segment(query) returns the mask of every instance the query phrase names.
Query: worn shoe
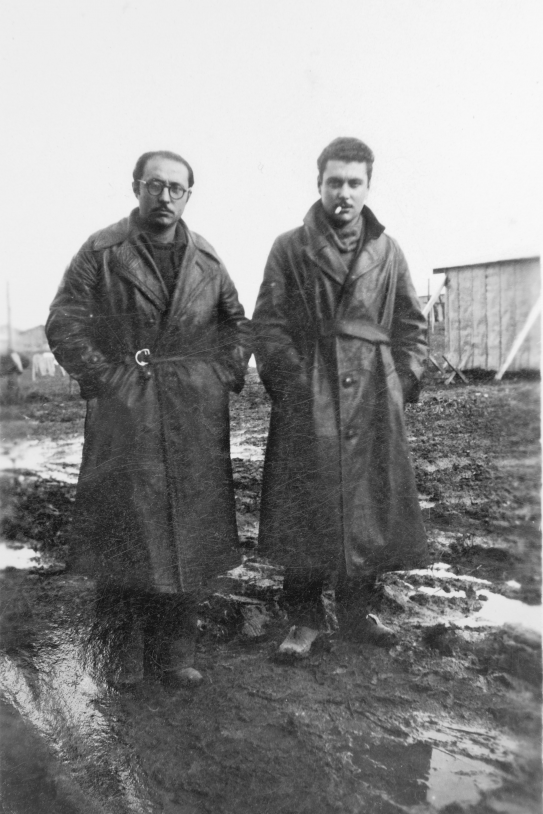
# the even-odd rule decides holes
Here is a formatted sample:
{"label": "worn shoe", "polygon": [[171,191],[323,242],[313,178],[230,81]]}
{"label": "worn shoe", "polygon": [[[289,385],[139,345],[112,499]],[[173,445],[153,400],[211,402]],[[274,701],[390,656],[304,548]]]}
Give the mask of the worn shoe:
{"label": "worn shoe", "polygon": [[278,648],[276,655],[278,659],[303,659],[309,656],[313,644],[319,635],[319,631],[305,626],[292,626],[287,637]]}
{"label": "worn shoe", "polygon": [[383,624],[375,614],[367,612],[365,605],[357,606],[339,606],[339,624],[341,637],[354,642],[371,644],[378,647],[390,648],[398,644],[398,638],[394,631]]}
{"label": "worn shoe", "polygon": [[166,658],[162,665],[162,674],[163,681],[167,684],[180,685],[186,687],[195,687],[202,683],[203,677],[201,673],[193,667],[194,663],[196,651],[196,629],[181,636],[179,636],[170,642],[169,645]]}
{"label": "worn shoe", "polygon": [[372,644],[377,647],[390,648],[398,644],[398,637],[392,629],[384,625],[375,614],[368,614],[360,631],[360,641]]}
{"label": "worn shoe", "polygon": [[143,636],[140,628],[136,627],[125,641],[120,643],[113,660],[106,670],[106,680],[109,685],[117,689],[128,689],[138,684],[143,680],[144,674],[143,660],[144,652]]}
{"label": "worn shoe", "polygon": [[199,671],[191,667],[177,669],[177,670],[166,673],[166,681],[170,683],[175,683],[187,688],[191,688],[199,686],[203,681],[203,676]]}

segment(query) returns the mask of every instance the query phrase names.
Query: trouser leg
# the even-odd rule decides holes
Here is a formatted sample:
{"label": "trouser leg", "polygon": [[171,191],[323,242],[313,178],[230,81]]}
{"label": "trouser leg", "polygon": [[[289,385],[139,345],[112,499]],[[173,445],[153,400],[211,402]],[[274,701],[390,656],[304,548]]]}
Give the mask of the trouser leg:
{"label": "trouser leg", "polygon": [[322,568],[309,568],[305,569],[287,569],[285,574],[283,588],[283,604],[290,622],[295,625],[318,629],[322,627],[324,622],[324,616],[322,602],[322,592],[327,576],[326,570]]}
{"label": "trouser leg", "polygon": [[336,586],[336,606],[341,634],[348,638],[356,637],[357,633],[365,629],[368,610],[368,604],[375,585],[376,578],[374,574],[369,574],[357,577],[349,577],[344,571],[339,573]]}
{"label": "trouser leg", "polygon": [[197,602],[195,598],[187,595],[155,595],[149,598],[144,632],[145,638],[145,669],[151,674],[160,676],[194,666],[197,634]]}
{"label": "trouser leg", "polygon": [[375,590],[376,574],[367,574],[352,578],[343,573],[339,573],[336,589],[336,598],[339,626],[342,637],[354,641],[369,643],[379,647],[387,648],[397,644],[398,639],[393,630],[382,624],[378,617],[373,614],[368,615],[368,605],[373,592]]}
{"label": "trouser leg", "polygon": [[325,627],[326,623],[322,598],[324,585],[327,578],[326,570],[321,568],[310,568],[308,569],[287,569],[284,580],[282,602],[291,626],[288,635],[279,647],[276,656],[281,659],[298,659],[308,657],[314,642]]}
{"label": "trouser leg", "polygon": [[197,633],[197,599],[191,596],[167,595],[139,591],[107,585],[100,585],[97,592],[96,617],[92,635],[94,649],[99,651],[106,679],[111,684],[117,686],[136,684],[143,679],[144,673],[156,677],[163,677],[168,674],[177,674],[194,665]]}
{"label": "trouser leg", "polygon": [[95,622],[92,633],[92,643],[99,656],[98,661],[102,664],[107,682],[115,686],[128,686],[136,684],[143,679],[144,633],[144,616],[141,606],[141,598],[138,592],[113,586],[98,585]]}

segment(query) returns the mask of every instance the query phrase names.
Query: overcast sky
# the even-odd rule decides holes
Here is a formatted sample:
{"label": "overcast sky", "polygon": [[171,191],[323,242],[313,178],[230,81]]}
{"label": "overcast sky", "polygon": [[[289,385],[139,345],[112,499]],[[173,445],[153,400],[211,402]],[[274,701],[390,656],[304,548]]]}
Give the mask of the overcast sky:
{"label": "overcast sky", "polygon": [[65,266],[89,234],[127,215],[136,202],[131,191],[131,173],[137,156],[148,149],[171,149],[184,155],[194,167],[197,184],[184,216],[189,226],[209,239],[226,263],[248,312],[252,312],[268,251],[277,234],[297,226],[316,197],[316,158],[324,146],[338,135],[358,136],[371,146],[377,157],[369,205],[406,252],[418,291],[425,294],[435,266],[538,253],[541,210],[541,3],[537,0],[237,0],[50,0],[46,3],[3,0],[1,45],[3,129],[1,274],[10,280],[13,324],[20,329],[43,323]]}

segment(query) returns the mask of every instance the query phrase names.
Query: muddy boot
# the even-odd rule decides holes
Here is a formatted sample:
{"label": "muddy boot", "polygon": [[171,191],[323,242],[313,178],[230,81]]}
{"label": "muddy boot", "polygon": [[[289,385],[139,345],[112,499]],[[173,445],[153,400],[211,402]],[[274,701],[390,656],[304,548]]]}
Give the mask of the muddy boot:
{"label": "muddy boot", "polygon": [[340,634],[344,639],[355,642],[371,644],[378,647],[389,648],[398,644],[398,637],[392,629],[384,625],[374,613],[367,613],[367,606],[363,605],[357,609],[341,607],[339,615],[340,623]]}
{"label": "muddy boot", "polygon": [[196,686],[203,680],[201,675],[194,667],[197,633],[197,617],[194,603],[185,601],[176,597],[161,597],[156,599],[149,611],[145,632],[145,672],[167,684],[181,684],[185,686]]}
{"label": "muddy boot", "polygon": [[95,652],[100,655],[100,668],[108,685],[120,689],[135,686],[143,679],[143,664],[144,648],[143,621],[139,606],[139,597],[135,592],[123,589],[117,586],[99,585],[97,589],[96,608],[96,616],[92,629],[89,642]]}
{"label": "muddy boot", "polygon": [[183,686],[188,687],[195,687],[202,683],[203,677],[201,673],[194,668],[194,664],[196,652],[196,627],[193,631],[189,631],[170,642],[169,649],[169,657],[167,663],[164,668],[164,679],[166,683],[178,683]]}
{"label": "muddy boot", "polygon": [[144,644],[142,627],[138,619],[131,630],[118,644],[112,657],[112,661],[106,669],[106,680],[109,685],[118,689],[128,689],[140,683],[144,676],[143,660],[144,654]]}
{"label": "muddy boot", "polygon": [[291,627],[288,635],[279,647],[276,653],[277,660],[293,661],[308,658],[313,644],[320,634],[316,629],[301,625]]}
{"label": "muddy boot", "polygon": [[285,576],[281,603],[291,623],[291,627],[287,636],[276,652],[275,656],[277,660],[294,661],[308,657],[314,643],[326,628],[322,598],[323,587],[327,573],[321,568],[314,569],[287,569]]}
{"label": "muddy boot", "polygon": [[361,632],[362,637],[361,641],[366,642],[378,647],[386,648],[390,648],[398,644],[399,640],[395,632],[390,628],[384,625],[375,614],[369,613],[366,617],[363,629]]}
{"label": "muddy boot", "polygon": [[382,624],[378,617],[372,613],[368,613],[368,603],[374,589],[375,579],[371,574],[363,578],[352,580],[344,579],[337,591],[338,602],[337,606],[340,631],[342,637],[348,640],[361,643],[366,643],[385,648],[390,648],[398,643],[398,638],[394,631]]}

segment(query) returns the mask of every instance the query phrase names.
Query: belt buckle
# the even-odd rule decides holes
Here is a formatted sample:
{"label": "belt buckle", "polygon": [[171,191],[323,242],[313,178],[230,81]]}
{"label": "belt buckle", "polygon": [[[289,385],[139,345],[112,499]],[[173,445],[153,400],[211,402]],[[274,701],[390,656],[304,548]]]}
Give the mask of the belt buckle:
{"label": "belt buckle", "polygon": [[150,362],[148,361],[141,361],[139,357],[141,353],[142,354],[146,354],[149,358],[151,354],[149,349],[147,348],[146,348],[138,350],[135,354],[135,360],[138,365],[142,367],[148,366]]}

